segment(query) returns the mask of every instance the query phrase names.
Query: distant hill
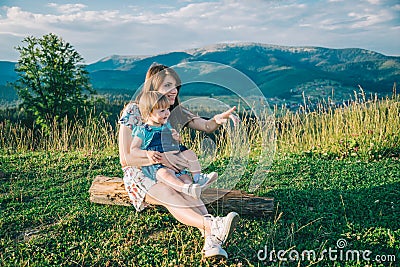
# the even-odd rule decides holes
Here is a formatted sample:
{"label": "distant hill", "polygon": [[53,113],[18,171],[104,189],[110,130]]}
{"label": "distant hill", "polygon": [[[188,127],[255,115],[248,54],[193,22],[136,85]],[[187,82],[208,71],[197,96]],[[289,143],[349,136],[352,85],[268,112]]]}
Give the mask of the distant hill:
{"label": "distant hill", "polygon": [[0,61],[0,85],[4,85],[8,83],[7,82],[15,81],[15,80],[17,76],[16,72],[14,70],[16,62]]}
{"label": "distant hill", "polygon": [[[126,92],[134,92],[143,82],[146,70],[154,62],[160,63],[171,66],[184,62],[207,61],[222,63],[237,69],[252,79],[262,91],[266,97],[284,99],[291,101],[298,101],[302,96],[302,92],[309,96],[328,96],[334,91],[336,96],[345,97],[353,94],[353,90],[358,90],[358,84],[367,92],[377,93],[381,96],[392,93],[393,84],[400,82],[400,57],[386,56],[372,51],[355,48],[343,49],[333,49],[318,47],[290,47],[251,43],[241,43],[237,44],[222,44],[196,49],[150,56],[110,56],[87,66],[94,88],[101,92],[116,93],[122,90]],[[14,80],[16,76],[13,70],[15,62],[0,62],[0,86],[6,82]],[[201,91],[204,94],[225,94],[227,90],[204,86]],[[192,87],[182,91],[183,95],[198,95],[200,90]]]}
{"label": "distant hill", "polygon": [[8,86],[6,86],[8,81],[9,82],[14,81],[17,77],[17,76],[14,70],[15,66],[16,63],[12,62],[4,61],[0,61],[0,105],[11,102],[16,101],[18,98],[16,93],[14,89]]}
{"label": "distant hill", "polygon": [[[267,97],[275,97],[289,99],[299,97],[304,90],[306,95],[330,95],[333,88],[336,94],[348,95],[353,94],[353,90],[358,90],[358,84],[367,92],[377,93],[381,95],[390,94],[394,83],[400,81],[400,57],[387,56],[371,51],[356,48],[344,49],[333,49],[317,47],[289,47],[250,43],[240,44],[222,44],[202,48],[145,57],[125,57],[113,56],[92,64],[88,66],[94,87],[99,89],[106,88],[135,90],[143,83],[144,75],[149,66],[154,62],[162,63],[170,66],[184,62],[205,61],[217,62],[236,68],[251,78],[259,87]],[[183,94],[196,95],[199,91],[192,87],[192,91],[182,90]],[[216,87],[211,90],[218,90]],[[205,92],[204,88],[200,91]]]}

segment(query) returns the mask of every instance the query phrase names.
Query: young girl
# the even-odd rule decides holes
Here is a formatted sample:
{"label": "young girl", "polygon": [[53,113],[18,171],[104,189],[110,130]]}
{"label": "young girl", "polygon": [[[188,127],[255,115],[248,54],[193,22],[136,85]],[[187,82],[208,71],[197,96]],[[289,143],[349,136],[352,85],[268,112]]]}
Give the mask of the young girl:
{"label": "young girl", "polygon": [[177,151],[177,155],[188,161],[189,165],[189,170],[193,177],[194,183],[187,184],[178,177],[187,173],[184,171],[177,173],[161,164],[156,164],[148,166],[142,166],[142,172],[148,177],[152,178],[153,180],[162,182],[175,189],[196,199],[199,199],[202,191],[211,183],[217,179],[218,175],[216,172],[205,174],[201,173],[201,167],[196,154],[184,146],[179,144],[180,137],[177,131],[167,122],[170,115],[169,109],[170,105],[168,98],[159,92],[151,91],[142,95],[139,105],[139,109],[145,124],[137,128],[132,133],[133,138],[132,149],[135,153],[145,153],[150,160],[156,155],[168,151]]}

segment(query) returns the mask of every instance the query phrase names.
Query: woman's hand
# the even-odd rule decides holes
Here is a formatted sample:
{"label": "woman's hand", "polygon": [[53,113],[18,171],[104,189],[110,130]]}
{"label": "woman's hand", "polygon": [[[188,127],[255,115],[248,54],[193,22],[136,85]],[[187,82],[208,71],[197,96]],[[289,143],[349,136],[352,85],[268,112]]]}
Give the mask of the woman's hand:
{"label": "woman's hand", "polygon": [[216,115],[212,118],[208,120],[199,117],[194,119],[189,122],[188,126],[193,129],[201,131],[208,133],[211,133],[218,129],[220,125],[226,123],[228,119],[232,119],[235,127],[240,121],[240,119],[235,115],[232,113],[236,110],[236,106],[224,112]]}
{"label": "woman's hand", "polygon": [[236,106],[234,106],[234,107],[222,113],[215,115],[214,118],[213,118],[218,125],[221,125],[227,122],[228,119],[232,119],[233,122],[235,126],[240,122],[240,120],[236,115],[232,114],[236,109]]}
{"label": "woman's hand", "polygon": [[162,157],[159,163],[175,171],[175,172],[179,172],[184,169],[189,167],[188,161],[178,156],[178,154],[181,152],[177,151],[168,151],[170,152],[159,153],[163,156]]}
{"label": "woman's hand", "polygon": [[151,164],[156,164],[160,163],[160,162],[162,159],[163,158],[162,153],[161,153],[157,151],[146,151],[147,158],[148,158]]}

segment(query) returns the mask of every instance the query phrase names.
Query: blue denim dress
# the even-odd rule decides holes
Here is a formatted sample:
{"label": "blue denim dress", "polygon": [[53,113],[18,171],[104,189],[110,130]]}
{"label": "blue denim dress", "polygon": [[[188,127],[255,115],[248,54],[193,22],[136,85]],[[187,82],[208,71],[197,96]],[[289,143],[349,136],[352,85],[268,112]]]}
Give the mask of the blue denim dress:
{"label": "blue denim dress", "polygon": [[[145,131],[149,133],[150,132],[153,134],[150,143],[143,149],[150,151],[157,151],[162,153],[170,151],[179,151],[181,152],[189,149],[186,146],[179,144],[179,142],[173,139],[172,135],[172,131],[167,127],[163,127],[162,130],[154,129],[149,126],[150,125],[145,124],[144,127]],[[164,168],[165,166],[161,164],[153,164],[155,165],[146,166],[142,167],[142,171],[145,176],[153,178],[156,182],[156,173],[160,168]],[[188,173],[186,171],[182,171],[176,174],[177,177]]]}

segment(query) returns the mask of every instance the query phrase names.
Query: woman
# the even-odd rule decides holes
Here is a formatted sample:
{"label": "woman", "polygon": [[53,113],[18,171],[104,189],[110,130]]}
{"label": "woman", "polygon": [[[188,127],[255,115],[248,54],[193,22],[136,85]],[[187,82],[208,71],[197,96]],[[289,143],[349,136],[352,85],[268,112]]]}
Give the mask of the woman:
{"label": "woman", "polygon": [[[236,123],[239,119],[231,113],[235,111],[234,107],[225,112],[216,115],[208,121],[195,115],[179,105],[178,95],[181,85],[181,81],[177,73],[172,69],[164,65],[154,64],[148,70],[143,88],[141,92],[136,99],[136,103],[130,103],[124,109],[120,121],[121,126],[119,130],[119,151],[122,168],[124,172],[124,180],[125,186],[132,203],[137,211],[141,211],[149,204],[164,206],[177,220],[186,225],[198,228],[202,233],[205,239],[203,251],[204,257],[222,257],[227,258],[227,253],[221,246],[228,239],[239,219],[238,214],[234,212],[229,213],[226,217],[215,217],[209,214],[203,202],[199,199],[195,199],[171,188],[163,183],[159,183],[151,178],[144,176],[140,169],[134,166],[146,166],[156,164],[161,164],[177,172],[187,167],[187,161],[169,152],[154,154],[150,157],[144,155],[140,156],[132,152],[131,144],[133,139],[131,130],[142,123],[138,105],[142,92],[157,91],[165,95],[169,100],[171,113],[170,122],[173,128],[180,129],[184,126],[209,133],[213,132],[230,118]],[[179,178],[187,183],[192,183],[191,177],[184,175]]]}

